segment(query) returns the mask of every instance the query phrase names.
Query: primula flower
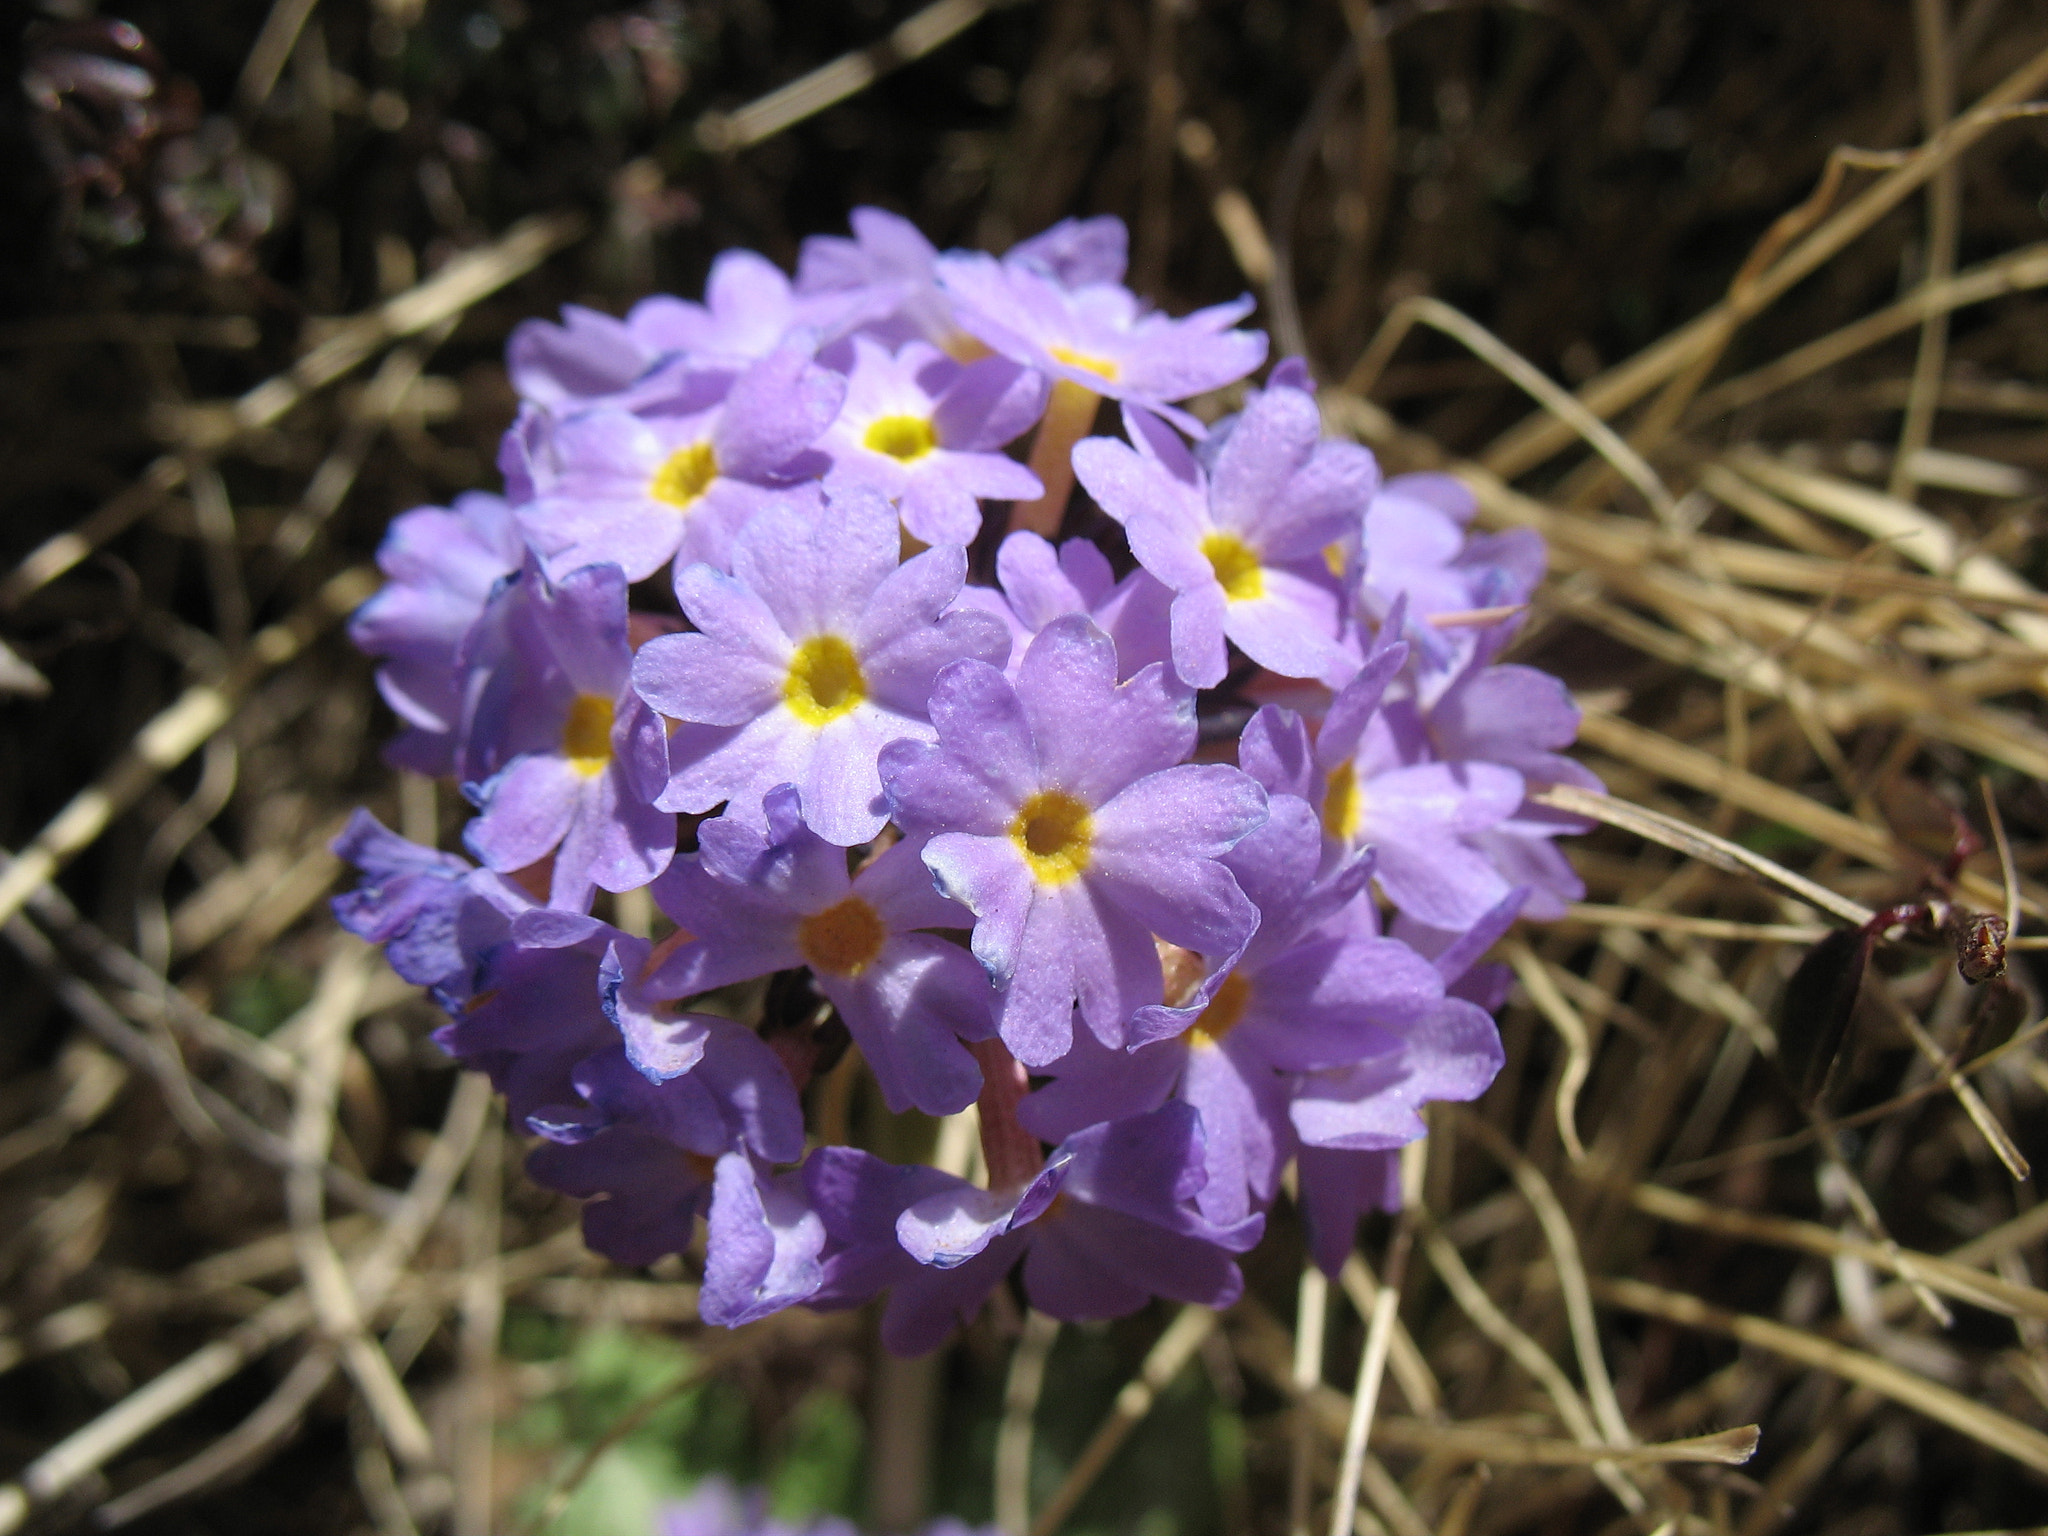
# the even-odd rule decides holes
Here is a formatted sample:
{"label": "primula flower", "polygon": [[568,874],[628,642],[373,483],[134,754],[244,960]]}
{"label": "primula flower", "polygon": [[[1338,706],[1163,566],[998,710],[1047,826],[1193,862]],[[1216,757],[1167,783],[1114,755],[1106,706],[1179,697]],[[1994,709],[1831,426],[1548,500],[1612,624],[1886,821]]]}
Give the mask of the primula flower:
{"label": "primula flower", "polygon": [[1062,286],[1073,290],[1095,284],[1113,284],[1122,282],[1128,265],[1128,230],[1123,220],[1110,214],[1084,219],[1064,218],[1037,234],[1014,245],[1002,255],[1006,264],[1024,266],[1050,277]]}
{"label": "primula flower", "polygon": [[424,847],[387,830],[367,810],[357,809],[330,847],[337,857],[362,872],[357,889],[332,899],[330,905],[340,925],[363,940],[384,946],[387,959],[402,979],[430,989],[443,1008],[459,1009],[473,994],[476,969],[487,951],[508,937],[511,919],[536,904],[523,890],[455,855]]}
{"label": "primula flower", "polygon": [[637,302],[622,320],[575,304],[562,307],[560,324],[533,318],[515,327],[507,346],[507,370],[520,397],[561,414],[595,403],[632,403],[658,366],[675,359],[694,373],[734,375],[793,339],[810,348],[837,336],[875,309],[875,299],[863,293],[796,294],[782,271],[756,252],[729,249],[713,261],[702,304],[660,293]]}
{"label": "primula flower", "polygon": [[518,580],[503,587],[472,631],[464,658],[471,682],[464,756],[465,790],[484,813],[464,830],[465,843],[482,864],[501,873],[522,870],[554,852],[549,903],[578,911],[588,906],[594,887],[623,892],[645,884],[666,866],[674,851],[674,820],[650,803],[663,781],[666,759],[662,726],[631,690],[625,579],[616,565],[586,566],[551,583],[531,562]]}
{"label": "primula flower", "polygon": [[606,946],[595,936],[583,943],[552,948],[527,947],[515,942],[500,942],[483,954],[473,993],[434,1034],[436,1045],[462,1065],[486,1073],[507,1102],[508,1119],[523,1129],[531,1116],[562,1119],[579,1098],[573,1075],[581,1062],[617,1047],[618,1031],[601,1007],[598,980]]}
{"label": "primula flower", "polygon": [[1132,1036],[1154,1042],[1116,1053],[1083,1036],[1049,1071],[1052,1081],[1021,1103],[1018,1119],[1033,1133],[1050,1142],[1086,1125],[1179,1098],[1201,1112],[1208,1179],[1196,1202],[1210,1221],[1229,1222],[1270,1201],[1295,1141],[1288,1110],[1302,1074],[1393,1054],[1442,1010],[1443,984],[1435,968],[1408,947],[1339,918],[1364,888],[1370,872],[1367,858],[1320,880],[1321,836],[1314,810],[1292,795],[1274,795],[1267,823],[1240,842],[1223,860],[1261,911],[1261,927],[1237,962],[1210,968],[1187,1007],[1141,1010]]}
{"label": "primula flower", "polygon": [[457,496],[451,508],[419,507],[394,519],[379,548],[376,560],[388,583],[360,606],[348,623],[350,639],[367,654],[385,659],[376,676],[379,692],[409,728],[385,749],[388,761],[432,776],[452,771],[462,704],[456,660],[462,642],[500,580],[518,571],[527,556],[526,546],[512,510],[503,498],[479,491]]}
{"label": "primula flower", "polygon": [[1110,397],[1158,414],[1194,436],[1204,433],[1200,422],[1172,404],[1237,381],[1265,361],[1266,335],[1231,328],[1254,308],[1250,295],[1176,319],[1148,310],[1119,282],[1093,282],[1069,289],[1037,263],[996,259],[983,253],[957,252],[937,258],[937,273],[961,326],[993,350],[1089,397]]}
{"label": "primula flower", "polygon": [[1006,671],[1013,681],[1030,639],[1056,619],[1071,614],[1083,614],[1111,637],[1117,652],[1119,682],[1126,681],[1149,664],[1170,660],[1169,612],[1173,594],[1141,567],[1119,581],[1099,547],[1085,539],[1068,539],[1057,549],[1035,532],[1021,529],[1008,535],[997,553],[997,576],[1001,589],[966,586],[958,602],[995,615],[1012,633],[1011,661]]}
{"label": "primula flower", "polygon": [[[527,955],[602,955],[590,993],[610,1027],[605,1045],[580,1057],[568,1074],[573,1093],[527,1111],[527,1126],[555,1143],[531,1164],[537,1178],[582,1198],[609,1197],[585,1211],[586,1233],[593,1245],[624,1262],[643,1263],[689,1245],[692,1220],[709,1188],[706,1282],[699,1308],[707,1321],[734,1327],[802,1300],[818,1283],[817,1254],[824,1236],[793,1175],[774,1175],[770,1164],[795,1161],[803,1152],[802,1112],[793,1085],[775,1052],[747,1027],[716,1016],[681,1013],[634,997],[635,981],[647,973],[652,946],[593,920],[562,913],[532,912],[515,927]],[[536,1004],[516,1000],[513,1009],[530,1014]]]}
{"label": "primula flower", "polygon": [[1376,855],[1375,878],[1390,902],[1430,927],[1458,930],[1468,927],[1507,895],[1511,885],[1470,839],[1503,823],[1524,800],[1522,775],[1493,762],[1433,762],[1412,709],[1382,708],[1383,696],[1407,649],[1386,639],[1399,626],[1391,621],[1359,674],[1337,694],[1311,747],[1305,725],[1296,713],[1268,704],[1248,723],[1240,743],[1240,761],[1269,791],[1296,794],[1318,808],[1331,860],[1370,845]]}
{"label": "primula flower", "polygon": [[941,890],[976,914],[971,948],[999,989],[997,1009],[1001,1037],[1020,1061],[1035,1067],[1057,1060],[1070,1047],[1073,1003],[1105,1045],[1121,1046],[1133,1012],[1162,998],[1162,977],[1154,937],[1208,954],[1238,953],[1257,925],[1257,913],[1218,858],[1265,818],[1265,795],[1247,776],[1223,764],[1179,765],[1195,742],[1192,698],[1154,666],[1119,686],[1114,645],[1087,619],[1072,615],[1049,624],[1027,649],[1015,686],[986,662],[958,662],[940,674],[929,699],[938,742],[900,741],[882,753],[881,772],[898,819],[912,832],[932,834],[923,855]]}
{"label": "primula flower", "polygon": [[889,1288],[881,1331],[885,1345],[898,1354],[921,1354],[940,1344],[955,1324],[971,1320],[995,1286],[1022,1259],[1024,1286],[1031,1305],[1057,1318],[1080,1321],[1126,1315],[1158,1295],[1208,1307],[1228,1307],[1242,1292],[1242,1276],[1228,1255],[1249,1250],[1263,1230],[1263,1215],[1220,1227],[1205,1220],[1190,1204],[1205,1182],[1200,1117],[1185,1104],[1170,1103],[1154,1111],[1087,1128],[1061,1144],[1035,1179],[1007,1191],[986,1191],[933,1168],[898,1168],[855,1148],[827,1147],[813,1153],[803,1167],[810,1201],[829,1234],[817,1305],[852,1305]]}
{"label": "primula flower", "polygon": [[1339,683],[1355,663],[1339,648],[1343,601],[1324,554],[1363,516],[1379,477],[1373,455],[1356,445],[1322,441],[1315,401],[1303,390],[1275,386],[1260,393],[1221,437],[1206,472],[1176,436],[1161,430],[1136,434],[1146,453],[1106,437],[1087,439],[1074,448],[1075,473],[1104,511],[1125,525],[1133,553],[1144,567],[1176,593],[1172,609],[1173,660],[1182,678],[1197,687],[1215,687],[1227,674],[1226,637],[1255,662],[1281,675]]}
{"label": "primula flower", "polygon": [[892,345],[919,338],[964,361],[984,352],[953,320],[951,304],[936,283],[937,250],[914,224],[882,209],[858,206],[849,215],[852,237],[814,236],[804,239],[800,252],[794,291],[807,296],[853,295],[877,297],[880,312],[866,323],[865,330],[873,339]]}
{"label": "primula flower", "polygon": [[[1426,716],[1426,728],[1433,755],[1447,762],[1481,761],[1512,768],[1533,785],[1565,783],[1599,793],[1605,789],[1595,774],[1560,751],[1576,739],[1581,713],[1560,680],[1529,666],[1473,664],[1444,690]],[[1488,857],[1508,882],[1532,888],[1524,915],[1542,920],[1563,917],[1567,904],[1584,898],[1584,884],[1554,844],[1555,837],[1589,831],[1586,820],[1525,802],[1511,816],[1472,837],[1472,845]]]}
{"label": "primula flower", "polygon": [[1405,599],[1407,620],[1402,632],[1414,651],[1414,667],[1422,694],[1428,699],[1474,658],[1494,650],[1518,625],[1513,616],[1488,624],[1433,625],[1431,617],[1510,607],[1524,603],[1542,577],[1545,561],[1542,538],[1531,530],[1517,529],[1472,538],[1466,531],[1477,507],[1471,490],[1450,475],[1428,472],[1395,476],[1380,487],[1364,517],[1361,605],[1374,623],[1384,619],[1396,601]]}
{"label": "primula flower", "polygon": [[[1504,1001],[1513,976],[1506,967],[1474,963],[1513,923],[1527,892],[1516,890],[1432,959],[1452,1004],[1439,1025],[1413,1032],[1399,1056],[1363,1063],[1357,1070],[1303,1083],[1293,1118],[1302,1140],[1297,1152],[1298,1196],[1311,1255],[1326,1274],[1336,1277],[1352,1250],[1359,1219],[1371,1210],[1394,1211],[1401,1207],[1398,1147],[1423,1134],[1414,1106],[1437,1099],[1470,1101],[1485,1091],[1504,1059],[1490,1012]],[[1351,913],[1368,930],[1376,918],[1370,903],[1358,903]]]}
{"label": "primula flower", "polygon": [[932,1115],[952,1114],[972,1102],[981,1084],[981,1073],[958,1037],[983,1038],[992,1032],[986,977],[965,950],[923,929],[967,929],[972,915],[934,890],[917,842],[898,842],[849,878],[844,849],[826,842],[803,824],[798,791],[788,784],[770,792],[763,808],[766,833],[726,815],[700,825],[698,857],[678,860],[652,889],[656,903],[692,937],[643,979],[643,990],[658,996],[689,997],[730,983],[808,964],[818,988],[839,1012],[894,1114],[914,1107]]}
{"label": "primula flower", "polygon": [[631,311],[628,323],[636,338],[658,356],[682,356],[695,369],[722,368],[737,372],[789,343],[800,342],[813,351],[879,310],[878,300],[870,294],[824,291],[798,292],[781,269],[756,252],[733,248],[715,259],[706,280],[703,304],[664,294],[641,300]]}
{"label": "primula flower", "polygon": [[[744,1235],[757,1221],[756,1159],[794,1161],[802,1152],[802,1114],[791,1085],[772,1052],[749,1029],[727,1020],[698,1017],[706,1048],[692,1071],[655,1084],[628,1062],[615,1032],[608,1046],[577,1062],[571,1080],[580,1102],[552,1104],[528,1116],[528,1127],[549,1139],[529,1160],[529,1170],[540,1183],[587,1201],[582,1218],[588,1245],[623,1264],[645,1265],[691,1245],[696,1215],[715,1203],[714,1191],[722,1175],[737,1203],[743,1249],[759,1246]],[[801,1215],[784,1226],[802,1227]]]}
{"label": "primula flower", "polygon": [[643,646],[634,663],[634,682],[647,704],[684,724],[670,740],[670,779],[657,804],[699,813],[730,801],[729,815],[758,823],[766,793],[781,783],[797,784],[808,823],[827,840],[845,847],[873,839],[886,820],[876,762],[879,749],[896,738],[931,739],[926,702],[939,669],[963,656],[1000,662],[1008,649],[1001,627],[985,614],[947,611],[965,579],[965,551],[940,545],[899,565],[897,515],[877,493],[855,490],[815,512],[779,506],[757,516],[733,544],[733,576],[699,564],[679,575],[676,594],[699,633],[659,637]]}
{"label": "primula flower", "polygon": [[539,478],[537,499],[518,509],[521,526],[555,571],[603,561],[620,565],[631,582],[645,579],[673,558],[679,571],[698,561],[725,568],[734,536],[754,513],[791,498],[792,486],[823,466],[801,458],[836,415],[846,387],[842,376],[814,364],[805,350],[791,348],[772,353],[740,374],[719,403],[670,415],[649,406],[637,413],[602,407],[571,417],[554,428],[547,452],[552,468]]}
{"label": "primula flower", "polygon": [[963,367],[923,342],[909,342],[893,355],[867,338],[856,337],[844,404],[816,447],[834,461],[827,486],[868,485],[896,502],[905,529],[924,544],[971,544],[982,526],[978,498],[1013,500],[1041,495],[1043,487],[1029,470],[996,450],[1029,429],[1043,412],[1046,390],[1043,378],[1004,359],[986,358]]}

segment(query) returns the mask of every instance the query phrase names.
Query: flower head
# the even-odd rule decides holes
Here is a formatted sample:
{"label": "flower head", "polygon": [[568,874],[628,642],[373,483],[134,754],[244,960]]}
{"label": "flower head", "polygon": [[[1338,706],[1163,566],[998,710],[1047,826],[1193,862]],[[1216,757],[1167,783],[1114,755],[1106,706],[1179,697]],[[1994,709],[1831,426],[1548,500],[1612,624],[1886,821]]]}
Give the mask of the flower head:
{"label": "flower head", "polygon": [[1073,449],[1076,475],[1105,511],[1125,525],[1134,555],[1151,574],[1175,592],[1171,619],[1174,663],[1182,678],[1196,687],[1214,687],[1226,676],[1226,638],[1257,663],[1283,676],[1338,681],[1357,664],[1339,645],[1344,616],[1341,592],[1325,552],[1362,518],[1379,478],[1371,453],[1354,445],[1321,441],[1316,403],[1304,390],[1276,386],[1263,391],[1208,447],[1206,470],[1171,432],[1137,432],[1145,453],[1108,438],[1088,438]]}
{"label": "flower head", "polygon": [[763,830],[728,816],[701,825],[697,858],[679,860],[654,887],[655,900],[692,938],[671,952],[644,981],[646,991],[682,998],[757,976],[808,965],[818,989],[835,1006],[871,1068],[892,1113],[914,1107],[934,1116],[958,1112],[975,1098],[981,1076],[959,1037],[982,1038],[992,1030],[986,978],[967,952],[930,930],[965,930],[971,914],[935,892],[915,841],[896,843],[849,877],[844,850],[821,839],[803,823],[799,793],[786,784],[767,796]]}
{"label": "flower head", "polygon": [[1204,431],[1198,420],[1174,408],[1174,403],[1234,382],[1258,367],[1267,354],[1264,334],[1232,329],[1254,306],[1249,296],[1177,319],[1147,310],[1126,287],[1109,280],[1068,288],[1040,262],[1000,260],[982,253],[952,253],[937,259],[938,279],[953,304],[958,323],[990,349],[1088,394],[1121,400],[1164,417],[1196,436]]}
{"label": "flower head", "polygon": [[834,418],[846,388],[842,377],[811,362],[807,350],[785,347],[745,369],[716,403],[684,402],[692,408],[672,413],[646,406],[636,412],[601,407],[571,417],[554,428],[547,445],[548,470],[537,477],[537,496],[518,510],[521,526],[554,571],[602,561],[622,566],[630,582],[645,579],[673,558],[678,571],[697,561],[726,566],[734,536],[756,512],[791,498],[791,488],[824,466],[801,457]]}
{"label": "flower head", "polygon": [[452,508],[420,507],[394,518],[376,557],[388,583],[358,608],[349,621],[349,636],[363,652],[385,659],[377,674],[378,690],[408,728],[387,749],[387,757],[402,766],[431,775],[451,771],[461,717],[461,689],[456,655],[498,583],[519,570],[528,553],[511,508],[501,497],[474,491],[456,498]]}
{"label": "flower head", "polygon": [[634,660],[634,683],[649,706],[684,724],[670,742],[671,775],[658,803],[667,808],[702,812],[729,801],[733,816],[760,822],[764,795],[781,783],[799,787],[806,821],[825,839],[845,847],[872,839],[887,819],[876,762],[883,745],[900,738],[931,739],[926,703],[938,670],[963,656],[999,662],[1008,650],[1000,625],[982,613],[948,612],[965,578],[965,551],[938,545],[900,565],[896,514],[878,494],[856,490],[814,511],[788,506],[764,511],[735,540],[731,576],[701,563],[684,571],[676,583],[679,601],[699,632],[651,639]]}
{"label": "flower head", "polygon": [[971,544],[981,528],[980,498],[1012,500],[1040,495],[1043,488],[1026,468],[996,450],[1029,429],[1044,410],[1044,379],[1002,358],[985,358],[963,367],[923,342],[907,343],[893,355],[865,337],[855,337],[845,399],[837,417],[816,446],[833,461],[828,486],[870,485],[897,503],[905,530],[925,544]]}
{"label": "flower head", "polygon": [[1113,644],[1085,617],[1056,619],[1031,643],[1014,686],[991,665],[961,661],[940,674],[930,697],[937,742],[902,741],[883,752],[882,771],[895,815],[912,831],[930,836],[923,857],[943,891],[975,914],[972,948],[997,987],[1001,1037],[1020,1061],[1035,1067],[1058,1059],[1070,1045],[1073,1004],[1104,1043],[1120,1047],[1133,1012],[1162,998],[1162,978],[1154,937],[1209,953],[1236,953],[1257,926],[1257,913],[1218,858],[1265,818],[1265,795],[1247,776],[1224,765],[1181,764],[1195,738],[1192,699],[1155,665],[1120,686]]}
{"label": "flower head", "polygon": [[588,906],[594,887],[623,892],[645,884],[665,867],[674,850],[674,819],[650,803],[663,778],[666,748],[660,724],[630,689],[625,577],[615,565],[584,567],[551,582],[531,561],[518,579],[501,588],[464,648],[469,692],[463,758],[465,789],[483,813],[464,832],[468,849],[488,868],[505,873],[526,869],[552,853],[550,903],[579,911]]}

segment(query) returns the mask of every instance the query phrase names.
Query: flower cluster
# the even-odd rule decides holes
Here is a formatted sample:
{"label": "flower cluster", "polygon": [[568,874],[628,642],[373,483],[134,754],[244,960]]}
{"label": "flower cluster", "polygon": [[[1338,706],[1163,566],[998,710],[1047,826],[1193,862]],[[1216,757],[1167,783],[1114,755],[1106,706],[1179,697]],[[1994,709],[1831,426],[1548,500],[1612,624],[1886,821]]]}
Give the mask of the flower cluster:
{"label": "flower cluster", "polygon": [[[504,443],[505,497],[476,494],[397,518],[379,559],[389,580],[352,624],[404,729],[392,760],[455,780],[474,807],[462,857],[405,842],[361,812],[337,846],[364,877],[336,910],[449,1011],[441,1045],[502,1089],[540,1182],[584,1200],[589,1244],[629,1265],[702,1248],[704,1318],[733,1326],[793,1304],[852,1306],[886,1294],[885,1339],[901,1352],[932,1348],[1016,1269],[1031,1305],[1069,1320],[1119,1315],[1157,1296],[1226,1305],[1290,1162],[1317,1261],[1340,1266],[1363,1212],[1396,1203],[1395,1153],[1422,1132],[1422,1104],[1479,1095],[1498,1068],[1502,971],[1479,958],[1516,915],[1555,915],[1580,889],[1553,840],[1574,825],[1530,800],[1547,783],[1598,784],[1566,757],[1578,714],[1554,677],[1498,660],[1543,564],[1532,535],[1470,536],[1471,496],[1447,476],[1382,477],[1369,451],[1324,437],[1307,370],[1284,360],[1255,388],[1266,339],[1238,327],[1249,299],[1177,319],[1147,308],[1123,284],[1124,226],[1071,220],[1003,255],[937,252],[903,220],[867,209],[849,237],[811,240],[793,280],[752,252],[720,257],[701,303],[655,296],[619,319],[576,308],[514,334],[509,367],[524,404]],[[890,1112],[978,1116],[980,1156],[961,1166],[895,1165],[845,1143],[845,1113],[805,1115],[812,1082],[865,1064]],[[1106,518],[1104,540],[1051,542],[1076,479]],[[1205,424],[1185,403],[1235,386],[1239,409]],[[614,925],[635,907],[598,895],[646,890],[659,920]],[[1088,435],[1114,399],[1122,436]]]}

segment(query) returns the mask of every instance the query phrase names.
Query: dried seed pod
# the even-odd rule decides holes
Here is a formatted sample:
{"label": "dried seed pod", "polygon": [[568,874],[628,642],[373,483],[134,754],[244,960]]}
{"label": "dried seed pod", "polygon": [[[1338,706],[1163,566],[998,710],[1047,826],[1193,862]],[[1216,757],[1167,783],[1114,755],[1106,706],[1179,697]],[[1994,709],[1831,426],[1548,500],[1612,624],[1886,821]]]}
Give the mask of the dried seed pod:
{"label": "dried seed pod", "polygon": [[1956,950],[1958,971],[1966,982],[1976,985],[2002,976],[2006,968],[2008,929],[2004,919],[1996,915],[1955,910],[1951,914],[1946,930]]}

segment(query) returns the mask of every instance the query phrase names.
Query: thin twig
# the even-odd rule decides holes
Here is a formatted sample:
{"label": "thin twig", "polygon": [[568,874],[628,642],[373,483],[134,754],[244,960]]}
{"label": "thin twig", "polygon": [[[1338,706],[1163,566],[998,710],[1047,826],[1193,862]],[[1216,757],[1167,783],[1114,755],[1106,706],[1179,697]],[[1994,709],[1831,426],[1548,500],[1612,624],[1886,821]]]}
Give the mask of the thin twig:
{"label": "thin twig", "polygon": [[1011,1536],[1024,1536],[1033,1530],[1030,1509],[1030,1488],[1035,1414],[1043,1388],[1047,1361],[1059,1332],[1059,1321],[1033,1309],[1027,1312],[1022,1331],[1012,1352],[1005,1388],[1002,1418],[998,1428],[994,1462],[994,1509],[997,1527]]}
{"label": "thin twig", "polygon": [[1150,1411],[1160,1393],[1175,1379],[1216,1327],[1216,1314],[1206,1307],[1186,1305],[1147,1353],[1138,1372],[1119,1392],[1110,1412],[1098,1427],[1047,1504],[1036,1515],[1030,1528],[1031,1536],[1055,1536],[1125,1440]]}

